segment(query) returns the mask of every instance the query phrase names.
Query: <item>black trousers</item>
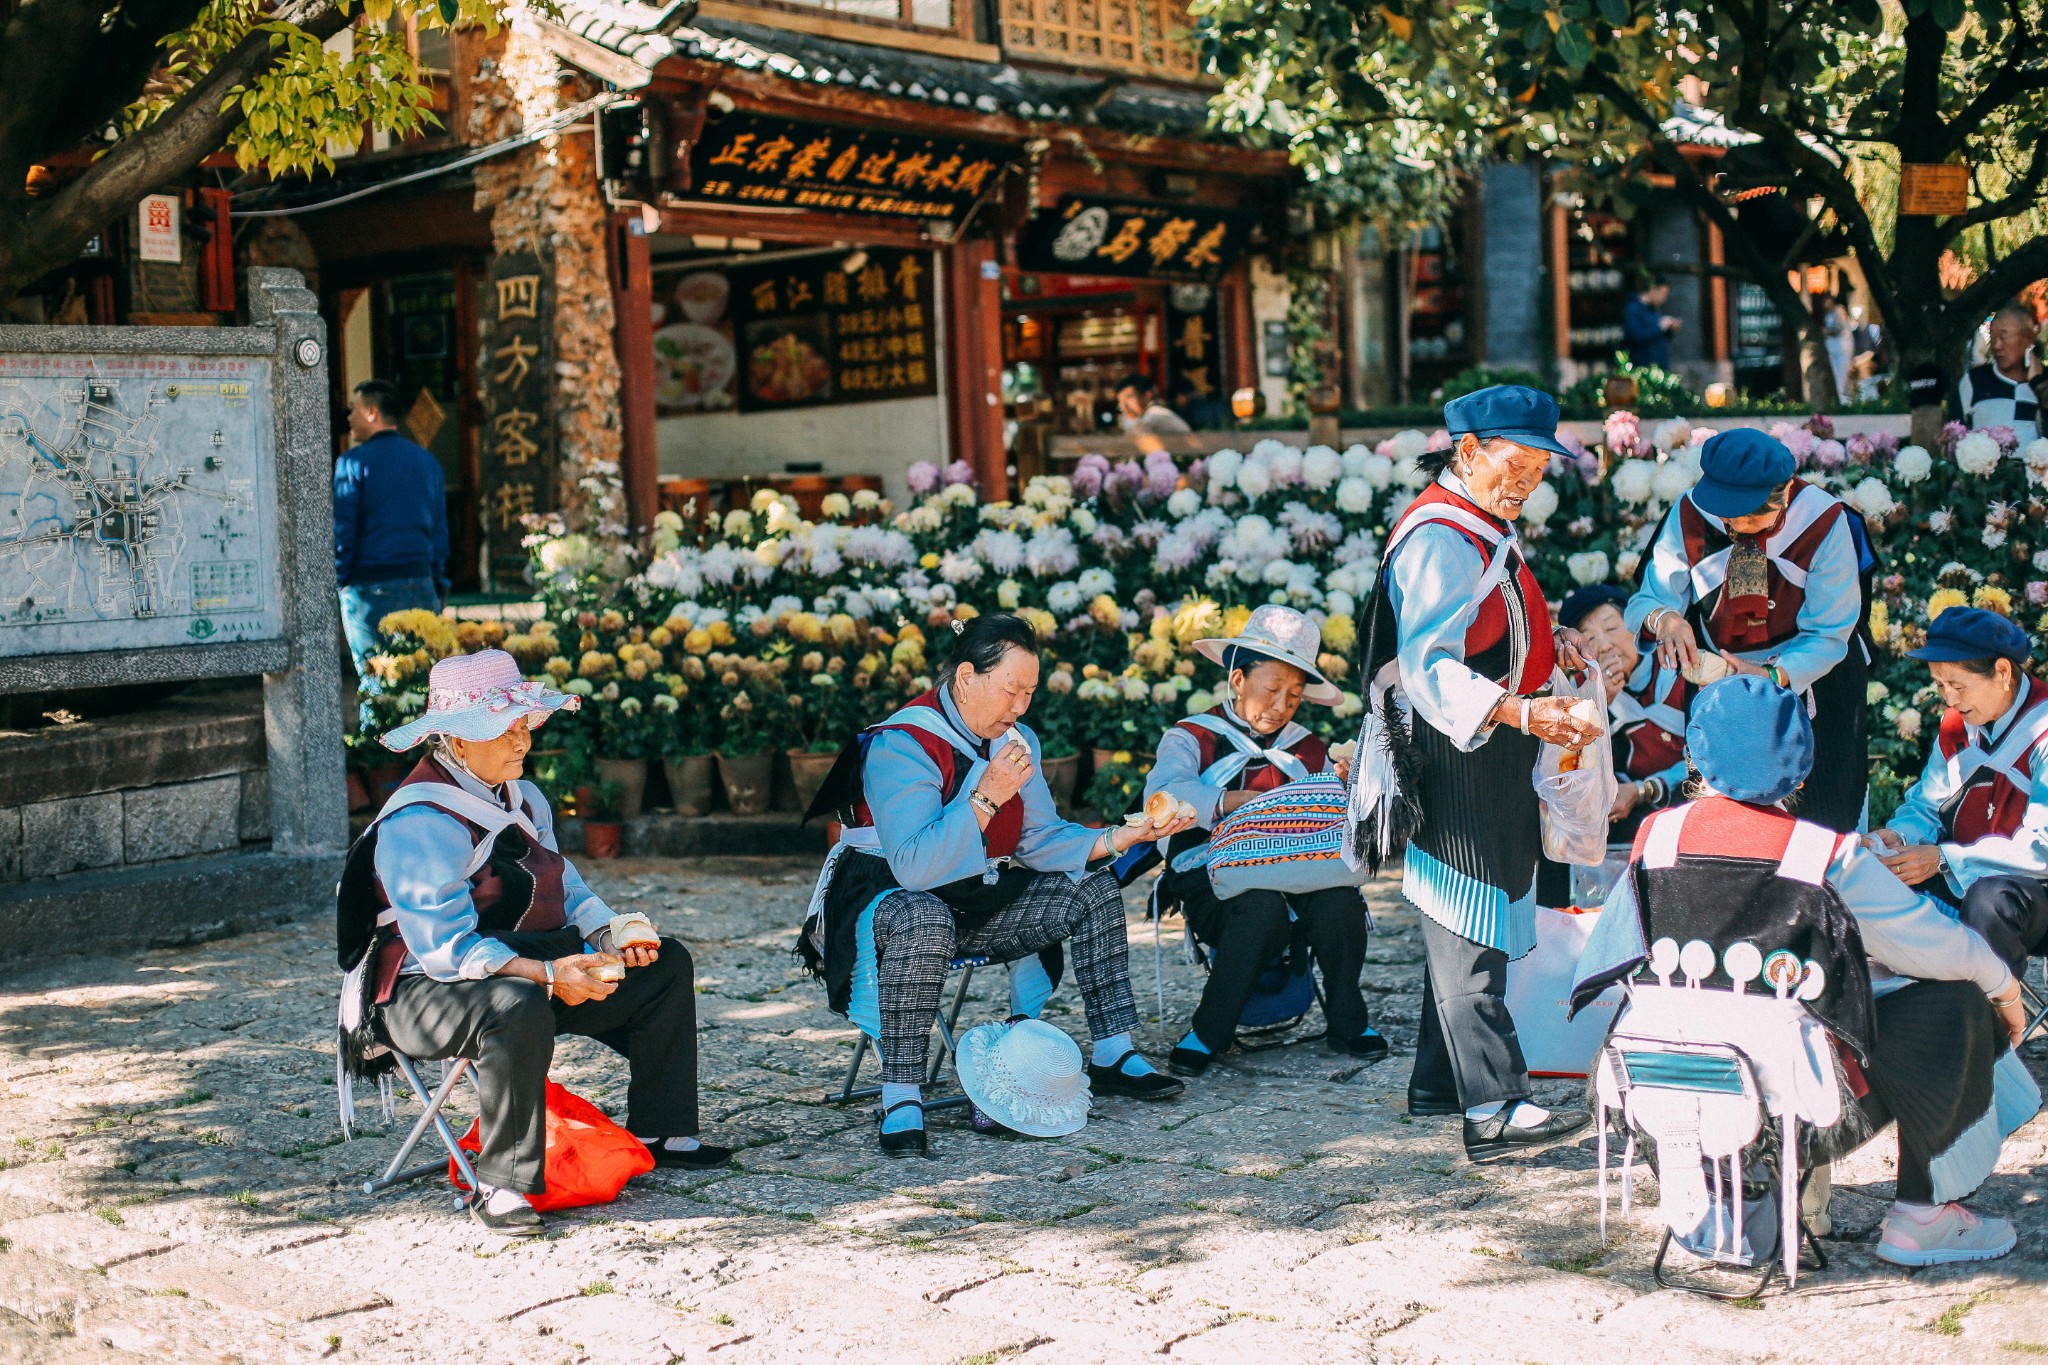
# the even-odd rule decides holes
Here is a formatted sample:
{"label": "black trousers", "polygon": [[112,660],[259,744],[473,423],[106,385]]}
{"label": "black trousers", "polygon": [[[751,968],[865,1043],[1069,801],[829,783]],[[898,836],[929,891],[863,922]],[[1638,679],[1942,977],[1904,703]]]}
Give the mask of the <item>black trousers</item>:
{"label": "black trousers", "polygon": [[664,936],[656,963],[632,969],[609,997],[572,1006],[548,998],[542,985],[507,976],[443,983],[420,975],[401,977],[380,1018],[392,1045],[420,1061],[464,1056],[475,1061],[481,1100],[481,1150],[474,1164],[480,1181],[528,1194],[545,1192],[545,1084],[557,1035],[572,1034],[596,1039],[629,1059],[628,1131],[647,1139],[693,1136],[698,1132],[697,1073],[694,974],[689,951],[679,942]]}
{"label": "black trousers", "polygon": [[1504,999],[1509,959],[1503,950],[1482,946],[1449,930],[1425,915],[1420,917],[1427,960],[1418,1044],[1410,1084],[1410,1096],[1438,1101],[1454,1098],[1462,1109],[1498,1101],[1511,1103],[1528,1098],[1533,1093],[1515,1025]]}
{"label": "black trousers", "polygon": [[[1961,921],[1976,931],[2006,962],[2017,977],[2024,977],[2029,956],[2048,955],[2048,880],[2020,875],[1985,876],[1972,884],[1959,902]],[[1944,878],[1938,876],[1919,888],[1956,904]]]}
{"label": "black trousers", "polygon": [[1969,982],[1920,980],[1876,999],[1876,1030],[1866,1077],[1870,1092],[1855,1102],[1873,1135],[1895,1120],[1898,1134],[1897,1199],[1933,1203],[1932,1163],[1989,1110],[1993,1101],[1993,1069],[2006,1047],[2005,1035],[1983,993]]}
{"label": "black trousers", "polygon": [[1192,1030],[1213,1055],[1227,1051],[1257,979],[1269,961],[1289,946],[1295,930],[1288,913],[1291,905],[1321,971],[1329,1038],[1348,1039],[1362,1035],[1370,1021],[1359,983],[1368,939],[1366,908],[1356,888],[1342,887],[1292,895],[1263,890],[1248,891],[1226,900],[1217,900],[1204,877],[1193,879],[1181,897],[1186,923],[1211,953],[1210,973],[1192,1020]]}

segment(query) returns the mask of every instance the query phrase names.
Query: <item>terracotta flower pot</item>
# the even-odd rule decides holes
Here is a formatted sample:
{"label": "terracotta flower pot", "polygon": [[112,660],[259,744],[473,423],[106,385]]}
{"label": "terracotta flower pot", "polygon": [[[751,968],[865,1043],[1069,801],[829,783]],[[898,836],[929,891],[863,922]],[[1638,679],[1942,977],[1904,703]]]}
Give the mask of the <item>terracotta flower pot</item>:
{"label": "terracotta flower pot", "polygon": [[584,827],[585,856],[600,859],[616,858],[620,852],[623,830],[622,824],[612,821],[585,820]]}
{"label": "terracotta flower pot", "polygon": [[808,811],[837,758],[837,753],[817,753],[791,749],[787,754],[799,814]]}
{"label": "terracotta flower pot", "polygon": [[1070,808],[1076,788],[1079,771],[1079,754],[1043,759],[1042,771],[1058,809],[1064,813]]}
{"label": "terracotta flower pot", "polygon": [[599,781],[619,784],[620,792],[620,813],[622,819],[629,820],[639,816],[643,805],[647,775],[647,760],[643,758],[620,759],[600,757],[596,761]]}
{"label": "terracotta flower pot", "polygon": [[731,756],[721,753],[717,755],[717,764],[725,789],[729,806],[734,814],[757,815],[766,812],[772,795],[775,753],[771,751],[754,754]]}
{"label": "terracotta flower pot", "polygon": [[699,817],[709,812],[713,803],[714,762],[712,756],[704,754],[662,760],[672,800],[677,814],[686,817]]}

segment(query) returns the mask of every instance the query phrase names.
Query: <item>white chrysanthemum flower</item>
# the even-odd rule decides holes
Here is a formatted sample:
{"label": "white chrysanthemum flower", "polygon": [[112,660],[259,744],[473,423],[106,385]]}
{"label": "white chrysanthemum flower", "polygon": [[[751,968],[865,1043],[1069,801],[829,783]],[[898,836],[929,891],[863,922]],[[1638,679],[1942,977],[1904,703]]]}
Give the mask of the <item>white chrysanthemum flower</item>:
{"label": "white chrysanthemum flower", "polygon": [[1346,449],[1341,456],[1341,475],[1352,477],[1364,476],[1367,463],[1373,455],[1371,448],[1362,443],[1356,443]]}
{"label": "white chrysanthemum flower", "polygon": [[1016,580],[1007,578],[998,586],[997,593],[998,606],[1004,611],[1014,611],[1021,603],[1021,588]]}
{"label": "white chrysanthemum flower", "polygon": [[1848,492],[1846,501],[1868,519],[1882,518],[1895,509],[1896,502],[1889,488],[1881,478],[1873,476],[1864,479]]}
{"label": "white chrysanthemum flower", "polygon": [[1063,581],[1052,585],[1047,592],[1045,600],[1047,609],[1055,615],[1063,618],[1071,616],[1080,610],[1085,598],[1079,585],[1070,581]]}
{"label": "white chrysanthemum flower", "polygon": [[1418,491],[1430,484],[1435,476],[1430,470],[1425,468],[1414,458],[1404,457],[1396,462],[1394,473],[1397,482],[1407,489]]}
{"label": "white chrysanthemum flower", "polygon": [[1582,586],[1590,586],[1604,581],[1609,577],[1610,560],[1604,551],[1588,551],[1573,554],[1567,558],[1567,568],[1574,581]]}
{"label": "white chrysanthemum flower", "polygon": [[1414,429],[1408,429],[1397,433],[1392,439],[1391,456],[1397,461],[1413,461],[1428,451],[1429,438],[1425,433]]}
{"label": "white chrysanthemum flower", "polygon": [[1068,518],[1076,533],[1083,537],[1093,537],[1098,527],[1098,520],[1092,511],[1084,507],[1076,507]]}
{"label": "white chrysanthemum flower", "polygon": [[1350,617],[1356,615],[1356,600],[1351,592],[1339,590],[1328,590],[1326,584],[1325,607],[1331,616]]}
{"label": "white chrysanthemum flower", "polygon": [[1234,486],[1245,458],[1235,449],[1223,449],[1209,457],[1206,468],[1209,483],[1212,488],[1228,489]]}
{"label": "white chrysanthemum flower", "polygon": [[1183,488],[1177,490],[1168,498],[1166,506],[1169,514],[1177,519],[1184,519],[1193,515],[1200,510],[1202,503],[1201,495],[1192,489]]}
{"label": "white chrysanthemum flower", "polygon": [[[1266,459],[1274,485],[1282,487],[1295,486],[1303,481],[1304,456],[1300,450],[1294,447],[1276,443],[1273,448],[1267,452]],[[1262,441],[1261,448],[1267,444]]]}
{"label": "white chrysanthemum flower", "polygon": [[1639,506],[1649,502],[1654,495],[1655,466],[1649,461],[1641,459],[1627,459],[1615,468],[1610,480],[1612,490],[1616,498],[1628,506]]}
{"label": "white chrysanthemum flower", "polygon": [[2038,438],[2026,445],[2022,452],[2022,458],[2028,469],[2030,478],[2039,483],[2048,483],[2048,438]]}
{"label": "white chrysanthemum flower", "polygon": [[1667,504],[1676,502],[1696,482],[1696,473],[1676,458],[1657,464],[1652,477],[1652,491],[1657,500]]}
{"label": "white chrysanthemum flower", "polygon": [[1344,477],[1338,484],[1335,496],[1336,507],[1343,512],[1355,515],[1366,515],[1371,509],[1374,490],[1365,478],[1357,476]]}
{"label": "white chrysanthemum flower", "polygon": [[1320,490],[1326,489],[1337,482],[1344,472],[1342,459],[1334,449],[1328,446],[1319,445],[1310,448],[1302,457],[1301,474],[1302,481],[1311,489]]}
{"label": "white chrysanthemum flower", "polygon": [[1988,526],[1982,531],[1981,538],[1982,542],[1987,549],[1994,550],[2002,548],[2006,543],[2008,535],[2004,529]]}
{"label": "white chrysanthemum flower", "polygon": [[2000,457],[1998,444],[1991,436],[1983,432],[1969,432],[1956,443],[1954,458],[1957,464],[1964,472],[1981,477],[1988,475],[1996,466]]}
{"label": "white chrysanthemum flower", "polygon": [[1539,482],[1524,501],[1520,519],[1534,526],[1544,526],[1555,513],[1559,505],[1559,496],[1553,485],[1546,480]]}
{"label": "white chrysanthemum flower", "polygon": [[1362,463],[1360,474],[1371,487],[1376,490],[1387,488],[1394,482],[1396,475],[1396,466],[1391,458],[1376,454],[1368,454]]}
{"label": "white chrysanthemum flower", "polygon": [[1672,452],[1690,443],[1692,431],[1690,423],[1685,418],[1672,418],[1660,423],[1654,428],[1652,437],[1654,445],[1661,451]]}
{"label": "white chrysanthemum flower", "polygon": [[1623,550],[1616,556],[1614,568],[1616,577],[1623,580],[1633,580],[1641,561],[1641,554],[1634,550]]}
{"label": "white chrysanthemum flower", "polygon": [[1272,472],[1266,461],[1254,457],[1243,462],[1236,475],[1237,488],[1249,498],[1255,499],[1269,491],[1273,483]]}
{"label": "white chrysanthemum flower", "polygon": [[1893,461],[1893,473],[1901,484],[1916,483],[1928,477],[1931,471],[1933,460],[1929,451],[1919,445],[1908,445],[1899,450]]}
{"label": "white chrysanthemum flower", "polygon": [[734,509],[725,515],[722,525],[722,532],[726,539],[738,539],[752,534],[753,520],[749,512],[743,509]]}

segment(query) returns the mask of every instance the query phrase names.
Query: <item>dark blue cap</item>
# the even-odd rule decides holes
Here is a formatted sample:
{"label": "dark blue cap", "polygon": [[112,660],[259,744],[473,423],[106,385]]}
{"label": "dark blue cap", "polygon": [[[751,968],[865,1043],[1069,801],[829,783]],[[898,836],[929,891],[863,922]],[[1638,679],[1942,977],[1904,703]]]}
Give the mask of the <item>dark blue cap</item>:
{"label": "dark blue cap", "polygon": [[1560,415],[1556,401],[1548,394],[1520,385],[1497,385],[1467,393],[1444,404],[1445,429],[1454,438],[1470,433],[1482,439],[1502,438],[1571,458],[1574,453],[1558,442],[1556,431]]}
{"label": "dark blue cap", "polygon": [[1775,489],[1793,477],[1798,463],[1786,445],[1758,429],[1741,427],[1725,430],[1705,441],[1701,454],[1701,476],[1689,495],[1700,510],[1721,518],[1748,516],[1762,509]]}
{"label": "dark blue cap", "polygon": [[1813,765],[1814,743],[1812,727],[1800,697],[1766,678],[1753,675],[1735,675],[1713,682],[1698,692],[1686,730],[1687,755],[1706,783],[1718,793],[1738,801],[1766,805],[1780,801],[1797,789]]}
{"label": "dark blue cap", "polygon": [[1600,607],[1609,606],[1625,611],[1630,595],[1627,590],[1612,584],[1602,584],[1573,590],[1563,599],[1558,615],[1558,622],[1566,628],[1576,628],[1585,617]]}
{"label": "dark blue cap", "polygon": [[2022,628],[2004,616],[1990,610],[1959,606],[1945,609],[1929,624],[1925,645],[1910,652],[1910,657],[1926,662],[1957,662],[2005,658],[2023,666],[2030,658],[2031,648],[2028,636]]}

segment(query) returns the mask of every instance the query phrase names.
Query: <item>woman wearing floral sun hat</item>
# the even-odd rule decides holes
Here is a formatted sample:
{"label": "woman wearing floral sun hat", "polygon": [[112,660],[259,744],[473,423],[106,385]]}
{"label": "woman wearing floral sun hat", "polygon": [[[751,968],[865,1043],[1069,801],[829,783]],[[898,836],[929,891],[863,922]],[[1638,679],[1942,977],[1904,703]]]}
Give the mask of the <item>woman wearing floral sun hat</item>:
{"label": "woman wearing floral sun hat", "polygon": [[382,737],[394,752],[434,743],[349,854],[338,909],[343,967],[352,971],[343,1001],[344,1062],[370,1056],[379,1036],[414,1059],[471,1058],[481,1096],[481,1149],[474,1164],[480,1184],[468,1207],[476,1222],[505,1236],[535,1235],[542,1225],[524,1196],[545,1191],[545,1084],[557,1035],[596,1037],[629,1058],[628,1129],[648,1146],[657,1165],[702,1169],[724,1165],[732,1152],[698,1142],[694,989],[691,957],[680,941],[657,936],[644,915],[616,916],[559,851],[547,800],[534,784],[520,780],[533,729],[579,700],[523,678],[509,653],[485,650],[434,664],[425,713]]}
{"label": "woman wearing floral sun hat", "polygon": [[[1145,790],[1147,800],[1160,791],[1193,807],[1196,826],[1173,839],[1166,855],[1175,859],[1206,842],[1219,818],[1259,795],[1296,780],[1331,771],[1328,746],[1294,719],[1303,701],[1335,707],[1343,694],[1318,668],[1319,630],[1307,616],[1283,605],[1263,605],[1253,612],[1238,635],[1196,641],[1193,648],[1226,670],[1229,699],[1178,722],[1162,735]],[[1198,1076],[1229,1047],[1259,974],[1276,954],[1290,947],[1298,925],[1323,973],[1329,1047],[1373,1062],[1388,1054],[1387,1042],[1371,1027],[1359,983],[1369,926],[1359,891],[1351,885],[1285,895],[1275,890],[1250,890],[1220,901],[1202,868],[1185,873],[1166,871],[1161,891],[1179,901],[1190,932],[1211,951],[1211,971],[1189,1030],[1170,1055],[1168,1068],[1183,1076]]]}

